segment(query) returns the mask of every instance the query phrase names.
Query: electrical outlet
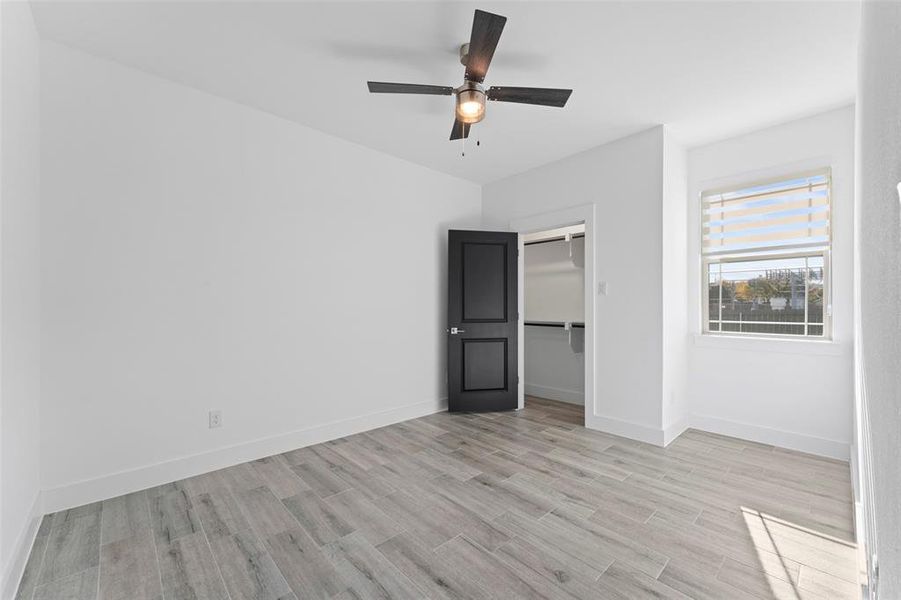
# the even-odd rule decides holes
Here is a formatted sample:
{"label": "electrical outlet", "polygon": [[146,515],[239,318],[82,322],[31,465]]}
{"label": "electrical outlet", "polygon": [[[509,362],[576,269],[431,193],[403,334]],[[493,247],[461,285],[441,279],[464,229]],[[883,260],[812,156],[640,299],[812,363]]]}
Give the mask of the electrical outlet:
{"label": "electrical outlet", "polygon": [[209,412],[209,429],[218,428],[222,426],[222,410],[213,410]]}

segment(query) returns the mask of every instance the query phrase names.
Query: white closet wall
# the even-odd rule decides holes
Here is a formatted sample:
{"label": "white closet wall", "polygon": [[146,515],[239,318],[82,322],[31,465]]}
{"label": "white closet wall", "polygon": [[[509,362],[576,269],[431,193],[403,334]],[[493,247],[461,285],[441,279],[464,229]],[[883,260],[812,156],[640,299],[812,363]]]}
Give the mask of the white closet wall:
{"label": "white closet wall", "polygon": [[[575,265],[583,265],[584,239],[577,238],[571,241],[573,256],[570,255],[570,242],[560,241],[529,245],[525,247],[524,260],[525,321],[565,321],[584,322],[584,269]],[[569,333],[559,328],[525,326],[525,394],[580,404],[584,403],[584,353],[574,352],[569,343]]]}

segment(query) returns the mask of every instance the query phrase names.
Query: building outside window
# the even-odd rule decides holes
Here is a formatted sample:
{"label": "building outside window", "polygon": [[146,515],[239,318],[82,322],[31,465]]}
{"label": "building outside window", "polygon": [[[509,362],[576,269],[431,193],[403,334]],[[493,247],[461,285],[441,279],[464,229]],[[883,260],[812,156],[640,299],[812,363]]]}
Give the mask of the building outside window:
{"label": "building outside window", "polygon": [[704,331],[708,334],[826,338],[831,337],[831,315],[829,269],[831,246],[830,171],[826,169],[747,186],[702,192],[702,256],[704,296]]}

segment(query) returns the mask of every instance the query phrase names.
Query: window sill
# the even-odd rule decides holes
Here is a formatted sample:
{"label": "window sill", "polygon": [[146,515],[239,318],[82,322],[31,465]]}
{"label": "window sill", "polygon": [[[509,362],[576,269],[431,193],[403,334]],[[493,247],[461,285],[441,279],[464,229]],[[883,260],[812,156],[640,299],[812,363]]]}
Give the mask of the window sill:
{"label": "window sill", "polygon": [[841,356],[846,354],[847,350],[846,344],[830,340],[808,340],[768,337],[747,337],[738,335],[718,334],[694,334],[694,345],[700,347],[753,351],[771,353],[779,353]]}

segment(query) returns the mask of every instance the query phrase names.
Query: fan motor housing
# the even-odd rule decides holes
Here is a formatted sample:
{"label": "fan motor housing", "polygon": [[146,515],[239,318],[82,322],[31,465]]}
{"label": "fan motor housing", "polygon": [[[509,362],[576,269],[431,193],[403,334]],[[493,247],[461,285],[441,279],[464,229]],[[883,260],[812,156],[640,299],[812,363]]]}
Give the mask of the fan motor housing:
{"label": "fan motor housing", "polygon": [[485,93],[485,89],[483,85],[479,83],[469,80],[465,80],[462,85],[454,89],[454,94],[459,94],[460,92],[472,90],[473,91],[479,92],[484,95]]}

